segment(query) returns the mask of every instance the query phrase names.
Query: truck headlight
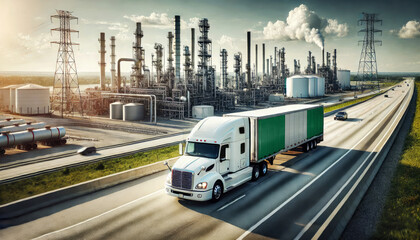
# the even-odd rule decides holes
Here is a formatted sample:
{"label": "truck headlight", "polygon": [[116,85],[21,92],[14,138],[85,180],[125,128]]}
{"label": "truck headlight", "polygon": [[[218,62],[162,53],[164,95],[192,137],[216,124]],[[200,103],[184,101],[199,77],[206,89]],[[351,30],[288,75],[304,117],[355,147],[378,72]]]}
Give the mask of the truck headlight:
{"label": "truck headlight", "polygon": [[167,184],[171,185],[172,177],[172,173],[170,173],[167,175],[166,182]]}
{"label": "truck headlight", "polygon": [[208,184],[206,183],[208,182],[203,182],[199,183],[196,185],[196,189],[206,189]]}

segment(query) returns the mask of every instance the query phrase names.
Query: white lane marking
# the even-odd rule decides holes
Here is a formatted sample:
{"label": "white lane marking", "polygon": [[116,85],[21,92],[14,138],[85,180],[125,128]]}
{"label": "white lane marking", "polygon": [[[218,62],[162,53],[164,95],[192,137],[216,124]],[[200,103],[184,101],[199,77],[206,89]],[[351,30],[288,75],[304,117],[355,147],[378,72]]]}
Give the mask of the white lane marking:
{"label": "white lane marking", "polygon": [[[374,126],[365,136],[336,161],[327,168],[316,177],[309,182],[308,184],[303,187],[284,202],[255,224],[240,236],[236,239],[238,240],[242,240],[254,230],[266,221],[273,215],[281,209],[295,198],[301,193],[309,187],[316,181],[321,177],[334,166],[338,163],[347,155],[368,136],[378,127],[381,122],[380,122]],[[385,117],[383,119],[387,118],[388,116],[392,111],[389,111]]]}
{"label": "white lane marking", "polygon": [[238,201],[246,196],[247,195],[243,195],[239,197],[233,201],[225,205],[217,210],[218,211],[220,211],[224,209]]}
{"label": "white lane marking", "polygon": [[98,218],[122,208],[136,202],[152,196],[158,193],[163,192],[163,189],[159,190],[129,202],[110,210],[101,214],[88,219],[73,225],[69,226],[65,228],[54,231],[40,236],[33,239],[39,239],[58,233],[62,232],[75,227],[83,224]]}
{"label": "white lane marking", "polygon": [[[318,230],[312,238],[313,239],[318,239],[329,224],[344,204],[364,177],[378,156],[380,152],[377,152],[372,160],[365,169],[352,187],[347,193],[327,219]],[[354,178],[356,174],[366,162],[371,155],[372,155],[375,150],[384,139],[390,131],[391,129],[390,127],[364,161],[359,167],[340,189],[333,197],[309,223],[305,227],[294,239],[296,240],[300,239],[303,235],[313,224],[326,210],[344,189],[350,182]],[[404,105],[400,110],[397,115],[398,116],[405,107],[406,103]],[[392,127],[398,118],[395,118],[391,125]]]}

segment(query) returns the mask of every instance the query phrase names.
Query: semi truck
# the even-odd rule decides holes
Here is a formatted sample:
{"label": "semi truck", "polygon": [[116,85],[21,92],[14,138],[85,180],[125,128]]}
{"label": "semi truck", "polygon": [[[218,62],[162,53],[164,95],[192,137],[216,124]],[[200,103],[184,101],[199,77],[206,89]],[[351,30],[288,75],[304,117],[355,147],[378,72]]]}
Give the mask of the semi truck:
{"label": "semi truck", "polygon": [[223,194],[251,180],[255,180],[266,175],[268,170],[268,163],[273,164],[276,155],[301,146],[305,152],[315,148],[319,142],[323,141],[323,134],[324,118],[322,105],[312,105],[296,104],[292,105],[226,114],[221,117],[209,117],[202,120],[194,127],[186,140],[185,149],[182,156],[178,159],[172,167],[168,166],[171,171],[167,177],[165,185],[166,193],[172,196],[189,200],[202,201],[218,201]]}

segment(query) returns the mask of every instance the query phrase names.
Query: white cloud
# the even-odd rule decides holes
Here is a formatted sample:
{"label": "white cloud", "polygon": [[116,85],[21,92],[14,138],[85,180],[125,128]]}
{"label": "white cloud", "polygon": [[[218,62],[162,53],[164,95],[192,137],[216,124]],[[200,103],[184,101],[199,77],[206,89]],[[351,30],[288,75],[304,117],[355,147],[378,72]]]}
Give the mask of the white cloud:
{"label": "white cloud", "polygon": [[109,30],[118,32],[115,35],[116,39],[121,40],[126,40],[130,39],[129,32],[129,26],[126,24],[118,22],[98,21],[92,21],[82,18],[81,21],[85,24],[106,25]]}
{"label": "white cloud", "polygon": [[227,47],[232,49],[233,47],[234,49],[233,42],[233,38],[226,35],[222,35],[220,39],[218,40],[217,41],[217,42],[221,48],[227,48]]}
{"label": "white cloud", "polygon": [[347,35],[348,33],[348,28],[347,24],[339,24],[337,20],[335,19],[328,19],[328,25],[324,28],[325,33],[330,34],[334,34],[339,37],[343,37]]}
{"label": "white cloud", "polygon": [[44,49],[50,48],[51,46],[50,42],[53,40],[50,34],[44,33],[42,33],[35,37],[27,34],[19,33],[18,33],[17,37],[17,41],[19,45],[23,47],[27,50],[40,53]]}
{"label": "white cloud", "polygon": [[265,39],[272,40],[282,40],[286,41],[297,40],[303,40],[309,43],[314,43],[322,48],[323,46],[324,38],[322,33],[334,35],[341,37],[346,36],[348,32],[347,24],[338,24],[338,21],[334,19],[326,19],[319,16],[313,11],[310,11],[306,5],[302,4],[300,6],[293,9],[289,13],[286,21],[277,20],[275,23],[269,21],[263,31]]}
{"label": "white cloud", "polygon": [[174,18],[169,18],[167,13],[157,13],[153,12],[148,16],[143,16],[133,15],[129,16],[125,15],[124,18],[128,19],[134,22],[141,22],[142,26],[149,27],[166,28],[173,27]]}
{"label": "white cloud", "polygon": [[184,21],[181,17],[181,27],[182,29],[193,28],[198,28],[198,26],[200,18],[196,17],[192,17],[194,18],[189,18],[188,22]]}
{"label": "white cloud", "polygon": [[416,38],[420,38],[420,22],[419,22],[415,20],[410,20],[412,21],[409,21],[399,30],[398,35],[401,38],[405,39]]}

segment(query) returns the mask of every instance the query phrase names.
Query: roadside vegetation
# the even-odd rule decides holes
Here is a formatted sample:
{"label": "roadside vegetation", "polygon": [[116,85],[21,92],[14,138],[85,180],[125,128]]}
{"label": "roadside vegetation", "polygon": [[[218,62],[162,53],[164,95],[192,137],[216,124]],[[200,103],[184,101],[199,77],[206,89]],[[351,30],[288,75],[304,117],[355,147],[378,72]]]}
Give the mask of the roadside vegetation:
{"label": "roadside vegetation", "polygon": [[420,239],[420,90],[420,77],[416,77],[416,82],[417,96],[415,117],[409,133],[405,140],[403,153],[391,183],[391,186],[382,215],[380,222],[377,227],[374,239]]}
{"label": "roadside vegetation", "polygon": [[178,145],[175,145],[167,147],[138,153],[125,157],[102,161],[78,167],[70,168],[66,168],[60,171],[49,173],[7,184],[0,185],[0,205],[42,193],[98,178],[138,167],[164,160],[178,156]]}
{"label": "roadside vegetation", "polygon": [[381,93],[377,93],[377,94],[370,95],[365,97],[359,98],[345,102],[339,104],[326,107],[324,107],[324,113],[326,113],[352,105],[360,102],[367,101],[367,100],[372,98],[380,94]]}

